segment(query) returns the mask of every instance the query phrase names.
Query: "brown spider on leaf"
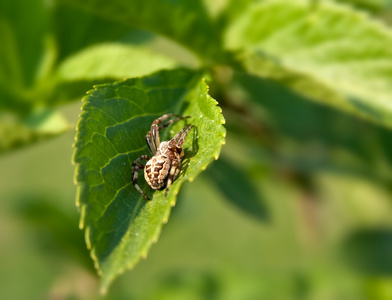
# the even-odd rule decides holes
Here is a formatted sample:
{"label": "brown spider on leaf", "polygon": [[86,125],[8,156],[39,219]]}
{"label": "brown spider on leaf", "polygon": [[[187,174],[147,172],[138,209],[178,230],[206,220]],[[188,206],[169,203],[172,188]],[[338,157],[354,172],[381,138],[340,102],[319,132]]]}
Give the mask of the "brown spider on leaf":
{"label": "brown spider on leaf", "polygon": [[[139,170],[144,168],[144,177],[149,186],[154,189],[162,189],[166,187],[165,198],[172,183],[178,175],[181,168],[181,162],[184,155],[183,146],[186,137],[193,125],[187,125],[169,141],[160,142],[159,131],[169,125],[182,119],[189,118],[189,116],[183,117],[173,114],[166,114],[152,122],[151,129],[147,134],[146,139],[147,145],[152,155],[153,155],[151,159],[148,155],[142,155],[132,163],[132,178],[133,184],[138,191],[148,200],[150,199],[141,189],[137,183]],[[148,160],[145,166],[139,163],[142,160]],[[158,125],[172,117],[176,117],[176,118],[168,121],[160,125]]]}

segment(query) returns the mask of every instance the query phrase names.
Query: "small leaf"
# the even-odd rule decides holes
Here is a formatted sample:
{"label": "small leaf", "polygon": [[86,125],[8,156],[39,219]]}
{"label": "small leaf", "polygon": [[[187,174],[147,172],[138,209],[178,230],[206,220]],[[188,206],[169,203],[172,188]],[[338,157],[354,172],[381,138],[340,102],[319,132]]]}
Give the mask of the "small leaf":
{"label": "small leaf", "polygon": [[226,32],[225,41],[229,49],[241,51],[245,69],[254,75],[276,79],[292,87],[298,92],[319,101],[388,126],[392,126],[392,108],[390,104],[392,91],[392,33],[385,27],[363,14],[332,2],[319,1],[317,5],[311,5],[311,1],[301,0],[289,1],[270,1],[254,4],[240,17],[233,22]]}
{"label": "small leaf", "polygon": [[51,94],[47,99],[48,105],[52,105],[67,102],[74,101],[81,98],[82,95],[95,84],[110,82],[116,80],[121,80],[125,78],[143,76],[162,69],[172,69],[179,64],[167,57],[153,52],[145,48],[119,43],[105,43],[89,47],[71,56],[63,61],[59,66],[53,76],[54,88]]}
{"label": "small leaf", "polygon": [[174,68],[177,64],[169,58],[152,52],[147,49],[130,45],[118,43],[106,43],[89,47],[65,60],[59,67],[56,73],[59,80],[72,81],[94,80],[108,78],[120,79],[146,75],[162,69],[169,69]]}
{"label": "small leaf", "polygon": [[22,118],[11,113],[6,113],[4,112],[0,114],[0,153],[8,151],[31,144],[38,141],[57,136],[69,129],[69,125],[65,119],[59,112],[48,109],[41,109],[33,112],[25,118]]}
{"label": "small leaf", "polygon": [[[76,173],[76,180],[78,184],[78,192],[77,201],[81,211],[81,227],[85,227],[86,241],[99,273],[102,277],[101,289],[106,290],[113,279],[128,268],[132,268],[141,257],[146,257],[151,244],[157,240],[163,223],[168,221],[171,207],[176,204],[176,197],[183,182],[193,180],[214,159],[218,158],[221,146],[224,142],[225,130],[222,125],[224,121],[220,108],[216,106],[217,102],[208,95],[208,88],[200,73],[186,70],[160,71],[147,77],[130,79],[112,84],[99,85],[84,98],[83,111],[78,128],[74,160],[77,164]],[[145,142],[145,136],[149,129],[153,120],[169,112],[192,117],[186,122],[195,126],[188,136],[184,145],[185,156],[180,174],[165,198],[165,191],[154,191],[145,182],[143,176],[139,175],[140,186],[152,200],[147,202],[133,186],[131,164],[135,159],[144,154],[149,154]],[[186,121],[182,121],[163,132],[162,137],[170,138],[183,127]]]}

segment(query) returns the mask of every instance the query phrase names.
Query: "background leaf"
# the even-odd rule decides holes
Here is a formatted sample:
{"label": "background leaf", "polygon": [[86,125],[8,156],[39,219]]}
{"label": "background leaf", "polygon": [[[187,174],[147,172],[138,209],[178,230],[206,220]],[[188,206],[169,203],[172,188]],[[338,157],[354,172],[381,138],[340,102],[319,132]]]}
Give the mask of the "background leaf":
{"label": "background leaf", "polygon": [[[74,160],[77,164],[76,180],[79,186],[78,199],[81,209],[81,224],[85,227],[87,243],[91,250],[91,254],[102,277],[102,288],[106,289],[112,280],[127,268],[133,267],[141,256],[146,256],[151,243],[157,240],[163,222],[167,222],[171,206],[175,205],[177,192],[184,181],[192,180],[214,159],[218,158],[221,146],[224,142],[225,131],[222,125],[224,121],[216,102],[208,94],[208,89],[200,73],[184,70],[158,72],[149,76],[98,86],[84,98],[83,112],[78,127],[75,156]],[[189,123],[195,124],[195,129],[191,131],[184,146],[185,154],[181,173],[165,198],[164,191],[152,191],[140,176],[140,186],[152,200],[147,202],[132,185],[131,163],[141,155],[148,153],[145,143],[145,136],[155,118],[170,112],[191,116]],[[170,137],[183,126],[183,122],[172,127]]]}
{"label": "background leaf", "polygon": [[342,250],[344,257],[347,263],[353,265],[354,268],[369,274],[375,274],[379,276],[390,276],[392,272],[392,260],[390,255],[392,247],[392,233],[390,228],[379,228],[375,229],[363,229],[352,233],[343,243]]}
{"label": "background leaf", "polygon": [[[128,34],[130,30],[128,26],[93,15],[67,5],[63,5],[55,1],[51,11],[51,18],[53,31],[58,49],[58,61],[60,62],[72,55],[86,48],[96,44],[114,41],[118,41]],[[78,23],[74,21],[78,19]]]}
{"label": "background leaf", "polygon": [[146,75],[162,69],[171,69],[180,64],[170,58],[151,51],[148,48],[124,43],[101,43],[87,48],[70,56],[60,63],[58,67],[54,72],[52,80],[54,88],[46,100],[48,105],[53,105],[70,102],[81,98],[82,95],[94,85],[127,78]]}
{"label": "background leaf", "polygon": [[68,123],[60,113],[49,109],[40,109],[33,112],[24,118],[10,113],[0,113],[0,153],[12,150],[42,140],[59,135],[69,129]]}
{"label": "background leaf", "polygon": [[[41,61],[43,51],[45,46],[42,39],[47,35],[50,29],[49,25],[48,8],[41,0],[35,0],[27,2],[20,0],[15,1],[2,1],[0,4],[0,36],[3,45],[0,54],[0,81],[2,84],[4,79],[8,84],[13,86],[17,84],[21,87],[27,87],[31,86],[36,78],[36,71]],[[41,22],[35,22],[38,18]]]}
{"label": "background leaf", "polygon": [[119,43],[106,43],[89,47],[65,60],[59,67],[56,74],[61,81],[93,80],[117,78],[126,78],[146,75],[162,69],[168,69],[176,67],[177,63],[169,58],[163,56],[152,52],[147,49]]}
{"label": "background leaf", "polygon": [[235,166],[228,160],[223,157],[212,166],[214,167],[206,172],[210,179],[211,183],[215,184],[230,203],[235,205],[235,206],[251,216],[262,221],[267,221],[269,218],[269,211],[265,204],[262,196],[258,192],[249,180],[246,173],[242,169]]}
{"label": "background leaf", "polygon": [[392,1],[390,0],[337,0],[337,2],[347,3],[347,4],[374,12],[379,12],[383,10],[383,9],[390,8],[392,7]]}
{"label": "background leaf", "polygon": [[109,2],[95,0],[86,2],[82,2],[73,0],[58,0],[60,3],[92,13],[110,20],[118,22],[134,28],[142,28],[168,37],[191,49],[201,57],[210,57],[211,53],[215,53],[220,44],[220,39],[213,25],[209,15],[201,0],[171,1],[165,1],[149,0],[141,2],[135,1],[130,5],[128,0],[116,0]]}
{"label": "background leaf", "polygon": [[298,0],[294,1],[266,1],[252,5],[228,28],[225,38],[226,45],[229,49],[243,51],[241,58],[247,71],[254,75],[273,78],[314,99],[343,110],[351,112],[388,126],[392,125],[392,109],[390,104],[392,89],[392,34],[386,28],[364,15],[332,2],[321,1],[316,5],[311,5],[311,1]]}
{"label": "background leaf", "polygon": [[[4,109],[20,114],[30,113],[34,104],[40,100],[40,98],[34,89],[40,75],[42,67],[52,50],[50,46],[49,36],[50,26],[48,11],[48,7],[40,0],[34,0],[27,3],[18,0],[16,1],[2,1],[0,4],[0,39],[3,45],[0,51],[0,109]],[[35,21],[40,19],[40,23]]]}
{"label": "background leaf", "polygon": [[[389,154],[391,135],[390,130],[382,126],[366,122],[346,113],[314,103],[308,99],[273,81],[241,73],[235,73],[232,85],[240,84],[250,101],[245,101],[243,105],[249,108],[253,116],[248,123],[255,124],[259,120],[262,133],[253,134],[258,140],[258,146],[269,152],[266,156],[277,163],[288,166],[298,171],[311,173],[320,169],[364,176],[370,179],[386,183],[392,179],[392,158]],[[238,131],[243,125],[235,118],[229,118],[229,113],[225,112],[231,125]],[[240,137],[244,135],[249,125],[242,121],[245,126],[241,132],[236,134]],[[236,97],[234,90],[231,96]],[[256,130],[261,131],[256,126]],[[361,131],[361,135],[356,134]]]}

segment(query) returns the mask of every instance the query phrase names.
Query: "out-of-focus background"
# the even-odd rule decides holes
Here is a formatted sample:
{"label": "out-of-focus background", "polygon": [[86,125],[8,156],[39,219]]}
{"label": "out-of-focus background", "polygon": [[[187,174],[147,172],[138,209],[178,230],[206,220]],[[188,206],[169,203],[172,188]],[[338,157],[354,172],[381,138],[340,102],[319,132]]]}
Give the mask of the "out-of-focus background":
{"label": "out-of-focus background", "polygon": [[[122,21],[118,23],[87,9],[79,10],[73,1],[43,1],[3,0],[0,9],[0,299],[334,299],[392,299],[392,134],[390,129],[322,105],[309,101],[283,84],[233,71],[230,67],[201,62],[186,48],[149,30],[130,27]],[[99,280],[85,245],[83,232],[78,229],[79,215],[75,205],[74,167],[72,161],[74,135],[83,95],[92,85],[125,77],[145,75],[161,68],[171,68],[175,66],[197,67],[204,64],[212,69],[211,95],[219,101],[226,119],[227,139],[220,158],[193,182],[185,184],[179,193],[177,204],[157,243],[151,249],[147,258],[115,280],[107,295],[99,295]],[[389,31],[390,5],[388,1],[351,1],[342,1],[354,11],[364,11]],[[206,4],[212,15],[224,10],[233,0]],[[133,46],[137,50],[123,49],[117,45]],[[97,68],[91,53],[102,63]],[[133,1],[121,1],[131,7]]]}

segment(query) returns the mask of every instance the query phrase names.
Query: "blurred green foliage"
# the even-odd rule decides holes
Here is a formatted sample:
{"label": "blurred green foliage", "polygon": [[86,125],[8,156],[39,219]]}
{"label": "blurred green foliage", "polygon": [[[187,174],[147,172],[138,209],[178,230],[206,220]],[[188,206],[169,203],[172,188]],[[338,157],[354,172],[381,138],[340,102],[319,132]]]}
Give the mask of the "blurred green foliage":
{"label": "blurred green foliage", "polygon": [[[0,193],[0,299],[351,299],[392,299],[392,226],[391,222],[392,136],[390,129],[392,72],[391,2],[387,0],[304,1],[262,0],[180,1],[138,1],[6,0],[0,2]],[[220,158],[194,181],[183,186],[169,223],[164,226],[158,245],[152,247],[147,259],[116,280],[106,296],[99,295],[99,280],[85,246],[83,232],[78,230],[78,213],[73,205],[76,189],[73,182],[72,145],[82,97],[93,85],[146,75],[162,69],[173,69],[182,66],[210,72],[210,94],[217,99],[226,119],[227,139]]]}

